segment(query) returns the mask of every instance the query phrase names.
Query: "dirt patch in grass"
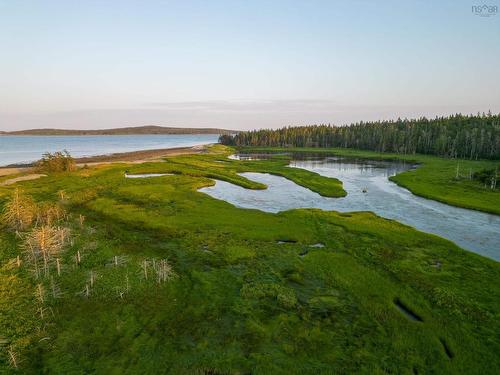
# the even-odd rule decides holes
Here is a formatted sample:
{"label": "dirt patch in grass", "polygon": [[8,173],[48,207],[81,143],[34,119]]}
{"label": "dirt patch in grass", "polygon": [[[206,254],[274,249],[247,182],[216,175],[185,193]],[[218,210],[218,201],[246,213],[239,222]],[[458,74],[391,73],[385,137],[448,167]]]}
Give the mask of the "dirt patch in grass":
{"label": "dirt patch in grass", "polygon": [[23,176],[22,176],[6,180],[1,183],[0,182],[0,186],[2,186],[11,185],[17,182],[34,180],[42,177],[46,177],[46,175],[44,174],[31,174]]}
{"label": "dirt patch in grass", "polygon": [[21,173],[27,170],[25,169],[27,168],[11,168],[3,167],[5,168],[0,168],[0,177],[15,174]]}
{"label": "dirt patch in grass", "polygon": [[151,161],[158,160],[164,157],[171,156],[175,156],[193,154],[198,154],[204,152],[205,147],[195,146],[193,147],[182,147],[166,149],[145,150],[104,155],[79,158],[75,159],[78,164],[83,165],[85,164],[104,163],[129,162],[142,163],[146,161]]}

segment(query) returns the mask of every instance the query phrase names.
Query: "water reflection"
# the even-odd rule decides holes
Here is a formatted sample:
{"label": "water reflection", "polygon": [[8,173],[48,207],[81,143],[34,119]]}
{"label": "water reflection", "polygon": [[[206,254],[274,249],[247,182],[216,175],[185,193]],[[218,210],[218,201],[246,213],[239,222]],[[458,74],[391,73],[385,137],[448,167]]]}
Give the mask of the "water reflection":
{"label": "water reflection", "polygon": [[277,156],[289,155],[287,154],[289,153],[259,153],[245,154],[239,153],[241,154],[234,154],[227,157],[232,160],[249,161],[265,160],[273,158]]}
{"label": "water reflection", "polygon": [[500,261],[500,216],[454,207],[435,201],[416,196],[387,179],[391,176],[416,166],[412,164],[396,162],[360,161],[337,158],[326,158],[322,160],[294,160],[290,163],[291,167],[306,169],[328,177],[335,177],[341,180],[348,195],[342,198],[329,198],[323,197],[284,178],[260,173],[243,173],[242,175],[252,180],[266,184],[269,188],[265,190],[250,190],[222,181],[217,181],[215,186],[204,188],[200,190],[216,198],[227,201],[239,207],[257,209],[269,212],[276,212],[297,208],[317,208],[344,212],[355,211],[371,211],[380,216],[396,220],[414,227],[425,232],[432,233],[450,239],[462,247]]}

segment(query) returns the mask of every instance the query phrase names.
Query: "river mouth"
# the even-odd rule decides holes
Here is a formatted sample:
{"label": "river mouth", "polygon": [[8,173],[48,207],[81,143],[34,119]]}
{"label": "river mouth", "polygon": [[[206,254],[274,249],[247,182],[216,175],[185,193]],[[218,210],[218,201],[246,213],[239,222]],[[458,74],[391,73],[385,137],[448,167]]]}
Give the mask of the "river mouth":
{"label": "river mouth", "polygon": [[320,159],[315,156],[310,159],[297,160],[293,158],[289,167],[306,169],[327,177],[335,177],[342,181],[348,196],[340,198],[332,198],[324,197],[285,178],[263,173],[240,173],[246,178],[267,185],[266,190],[251,190],[219,180],[214,186],[203,188],[199,190],[217,199],[226,201],[238,207],[254,209],[272,213],[299,208],[316,208],[340,212],[371,211],[380,216],[406,224],[424,232],[438,235],[454,242],[461,247],[496,260],[500,262],[500,216],[456,207],[439,202],[416,196],[407,190],[390,181],[389,177],[416,167],[416,164],[399,162],[362,160],[326,157]]}

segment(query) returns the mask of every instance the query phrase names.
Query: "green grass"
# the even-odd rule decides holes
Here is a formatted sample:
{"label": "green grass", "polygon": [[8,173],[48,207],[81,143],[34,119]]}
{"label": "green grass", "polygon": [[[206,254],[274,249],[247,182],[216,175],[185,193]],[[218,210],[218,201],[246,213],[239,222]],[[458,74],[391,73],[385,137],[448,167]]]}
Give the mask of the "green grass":
{"label": "green grass", "polygon": [[189,156],[166,159],[167,163],[161,165],[155,164],[144,164],[131,170],[131,173],[156,172],[175,173],[181,173],[199,177],[207,177],[226,181],[246,188],[257,189],[265,189],[265,185],[252,181],[238,175],[238,173],[251,172],[267,173],[287,178],[297,184],[308,188],[326,197],[342,197],[346,195],[345,191],[342,187],[342,182],[337,179],[325,177],[310,171],[288,167],[289,159],[277,157],[263,163],[259,161],[236,161],[226,158],[235,151],[223,146],[217,145],[212,147],[213,153],[207,155],[199,156],[195,159]]}
{"label": "green grass", "polygon": [[[198,192],[198,188],[212,184],[215,177],[249,188],[263,188],[235,174],[244,170],[290,174],[283,161],[242,162],[232,161],[220,163],[230,150],[217,147],[212,154],[170,158],[162,163],[103,166],[18,184],[38,202],[56,201],[61,188],[66,192],[73,241],[63,257],[63,274],[53,278],[65,294],[59,299],[49,298],[44,305],[48,312],[42,321],[38,316],[34,292],[37,282],[25,266],[18,268],[10,261],[22,253],[17,235],[4,229],[0,233],[0,336],[0,372],[44,373],[231,374],[379,374],[386,373],[409,374],[494,374],[500,372],[500,263],[465,251],[450,242],[366,212],[347,214],[317,210],[294,210],[276,214],[238,208]],[[178,277],[161,285],[141,275],[142,261],[168,258]],[[339,191],[339,181],[307,174],[285,175],[306,185],[311,181],[323,193]],[[123,172],[173,172],[177,175],[145,179],[124,179]],[[21,360],[18,372],[8,367],[8,349],[13,348]],[[395,299],[400,301],[423,320],[413,321],[395,307]],[[82,294],[91,270],[97,277],[89,299]],[[0,187],[0,202],[4,202],[15,186]],[[115,254],[125,261],[117,267],[110,265]],[[76,267],[74,257],[80,250],[83,264]],[[83,228],[77,218],[81,214],[86,217]],[[325,244],[325,248],[310,248],[317,242]],[[278,245],[277,240],[296,241]],[[443,341],[452,357],[447,356]]]}
{"label": "green grass", "polygon": [[[499,161],[482,160],[476,161],[458,159],[447,159],[425,155],[403,155],[350,149],[334,148],[241,148],[242,152],[260,151],[275,152],[312,152],[318,154],[328,154],[347,157],[380,160],[402,160],[421,164],[417,169],[404,172],[390,178],[394,182],[417,195],[452,205],[491,213],[500,215],[500,189],[492,190],[478,182],[467,178],[470,172],[474,173],[484,169],[492,169],[500,165]],[[456,179],[456,172],[458,164],[461,178]]]}

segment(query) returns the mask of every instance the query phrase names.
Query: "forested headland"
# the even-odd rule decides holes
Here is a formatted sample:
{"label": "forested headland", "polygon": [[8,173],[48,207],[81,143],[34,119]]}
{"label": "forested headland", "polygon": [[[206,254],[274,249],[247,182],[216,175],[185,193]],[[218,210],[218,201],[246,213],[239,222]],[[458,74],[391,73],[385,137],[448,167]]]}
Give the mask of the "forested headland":
{"label": "forested headland", "polygon": [[215,128],[186,128],[174,127],[152,126],[138,126],[136,127],[128,127],[105,129],[78,130],[72,129],[54,129],[50,128],[21,130],[15,131],[0,131],[0,135],[35,136],[71,136],[94,135],[154,135],[173,134],[177,135],[192,134],[230,134],[236,132],[232,130]]}
{"label": "forested headland", "polygon": [[500,159],[500,114],[465,115],[459,114],[431,119],[423,117],[418,119],[400,119],[387,121],[361,122],[346,126],[320,125],[293,127],[286,127],[275,130],[266,129],[243,132],[233,135],[222,135],[219,140],[222,144],[234,146],[295,147],[340,147],[403,154],[427,154],[453,158],[480,159]]}

